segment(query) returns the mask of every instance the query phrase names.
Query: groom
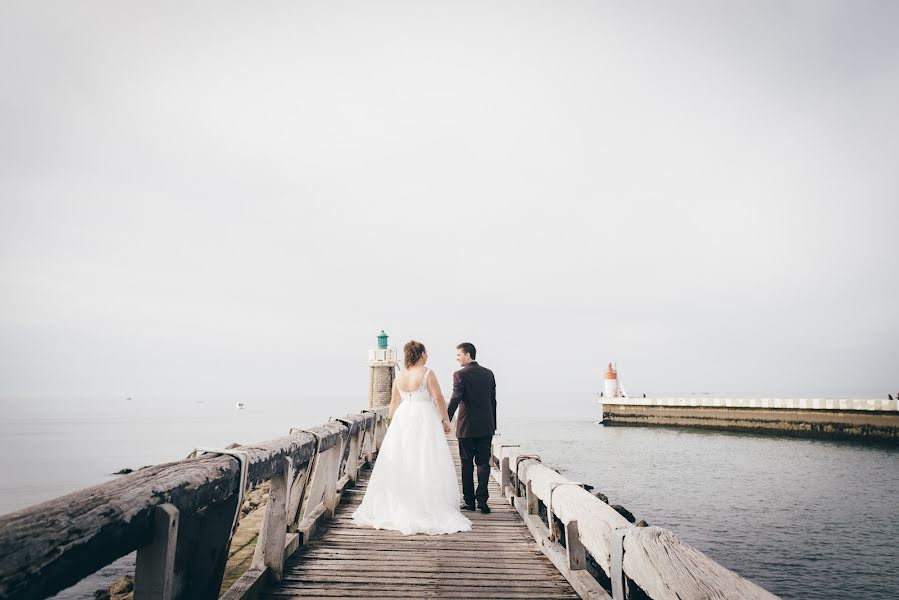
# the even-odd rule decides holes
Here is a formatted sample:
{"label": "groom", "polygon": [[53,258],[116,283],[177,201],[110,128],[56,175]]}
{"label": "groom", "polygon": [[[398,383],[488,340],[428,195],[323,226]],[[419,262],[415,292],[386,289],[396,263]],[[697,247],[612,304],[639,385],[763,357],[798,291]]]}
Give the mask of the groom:
{"label": "groom", "polygon": [[[489,464],[492,438],[496,428],[496,385],[493,372],[481,366],[475,361],[476,349],[473,344],[465,342],[458,345],[456,351],[456,359],[462,368],[454,373],[452,398],[448,407],[448,415],[451,421],[458,407],[459,415],[456,427],[461,465],[463,496],[462,510],[475,510],[475,500],[481,513],[491,513],[487,503],[490,472]],[[478,483],[476,492],[474,486],[474,463],[477,463]]]}

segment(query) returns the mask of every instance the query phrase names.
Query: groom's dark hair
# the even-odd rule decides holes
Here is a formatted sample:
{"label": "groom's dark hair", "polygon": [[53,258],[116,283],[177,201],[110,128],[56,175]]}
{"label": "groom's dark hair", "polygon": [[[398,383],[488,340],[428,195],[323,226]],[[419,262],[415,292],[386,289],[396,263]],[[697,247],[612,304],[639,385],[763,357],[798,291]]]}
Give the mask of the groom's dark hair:
{"label": "groom's dark hair", "polygon": [[467,342],[463,342],[457,346],[457,349],[461,349],[464,353],[470,354],[472,360],[475,360],[476,356],[476,349],[474,345]]}

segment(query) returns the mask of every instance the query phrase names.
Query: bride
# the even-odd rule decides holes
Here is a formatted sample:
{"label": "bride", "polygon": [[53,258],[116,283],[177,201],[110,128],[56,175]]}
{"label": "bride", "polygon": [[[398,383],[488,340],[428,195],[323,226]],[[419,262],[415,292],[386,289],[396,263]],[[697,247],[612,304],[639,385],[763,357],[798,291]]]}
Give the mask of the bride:
{"label": "bride", "polygon": [[406,369],[398,374],[393,387],[390,408],[391,422],[382,444],[362,502],[352,516],[354,522],[359,525],[399,531],[404,534],[444,534],[470,530],[472,524],[459,510],[460,497],[456,473],[445,434],[451,430],[445,401],[436,378],[426,364],[428,356],[423,344],[413,340],[404,345],[404,362]]}

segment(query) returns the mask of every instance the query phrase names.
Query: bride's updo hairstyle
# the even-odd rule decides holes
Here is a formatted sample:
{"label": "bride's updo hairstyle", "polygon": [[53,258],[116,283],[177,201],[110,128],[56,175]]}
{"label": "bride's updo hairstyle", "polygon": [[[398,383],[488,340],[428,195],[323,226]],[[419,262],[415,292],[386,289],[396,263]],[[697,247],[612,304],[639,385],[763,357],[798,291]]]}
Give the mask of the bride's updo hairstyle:
{"label": "bride's updo hairstyle", "polygon": [[405,344],[403,349],[404,353],[404,364],[406,368],[409,368],[415,364],[422,356],[426,351],[425,346],[420,342],[413,340],[411,340]]}

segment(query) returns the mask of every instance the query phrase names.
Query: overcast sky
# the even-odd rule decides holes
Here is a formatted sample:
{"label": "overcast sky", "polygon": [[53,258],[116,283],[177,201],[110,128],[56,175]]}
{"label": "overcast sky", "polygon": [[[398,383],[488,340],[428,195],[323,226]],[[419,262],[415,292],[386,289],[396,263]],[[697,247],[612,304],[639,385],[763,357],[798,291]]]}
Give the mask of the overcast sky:
{"label": "overcast sky", "polygon": [[424,341],[446,388],[457,342],[473,341],[508,399],[527,392],[599,392],[605,363],[616,360],[630,392],[884,397],[899,387],[899,3],[861,1],[595,2],[48,2],[4,0],[0,6],[0,397],[346,395],[366,396],[366,356],[382,327],[397,347],[411,337]]}

